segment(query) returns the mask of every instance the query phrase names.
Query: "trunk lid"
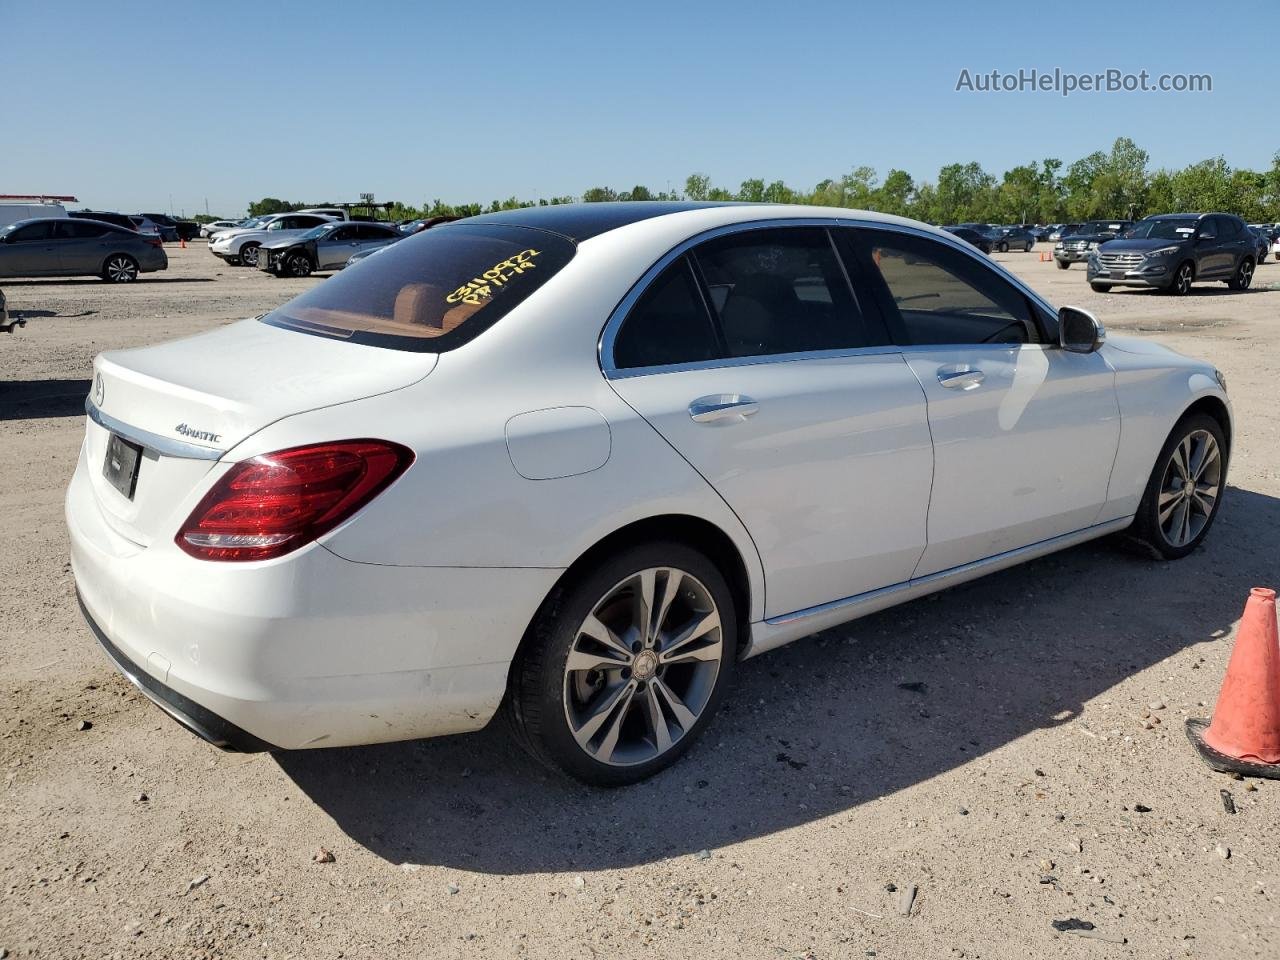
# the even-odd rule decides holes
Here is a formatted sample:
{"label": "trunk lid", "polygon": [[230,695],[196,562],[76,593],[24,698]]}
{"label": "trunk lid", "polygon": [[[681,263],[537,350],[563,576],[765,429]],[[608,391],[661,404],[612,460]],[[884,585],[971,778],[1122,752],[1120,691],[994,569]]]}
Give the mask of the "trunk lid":
{"label": "trunk lid", "polygon": [[[85,449],[97,501],[108,523],[122,536],[145,546],[155,538],[171,536],[171,514],[224,453],[258,430],[287,416],[400,389],[425,377],[435,366],[436,354],[389,350],[294,332],[248,320],[197,336],[149,347],[104,353],[95,359]],[[143,447],[131,499],[103,473],[112,432]]]}

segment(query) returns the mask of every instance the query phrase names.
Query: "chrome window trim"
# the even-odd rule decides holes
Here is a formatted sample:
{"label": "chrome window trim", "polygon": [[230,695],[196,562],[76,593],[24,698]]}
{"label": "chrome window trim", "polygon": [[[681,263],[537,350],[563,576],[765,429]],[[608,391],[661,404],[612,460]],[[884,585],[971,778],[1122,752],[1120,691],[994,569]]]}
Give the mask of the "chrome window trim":
{"label": "chrome window trim", "polygon": [[[795,227],[864,228],[914,236],[940,243],[959,251],[991,269],[1056,321],[1057,310],[1040,295],[1001,265],[959,238],[942,231],[938,232],[911,225],[895,224],[852,217],[825,217],[803,218],[784,218],[743,221],[710,229],[683,240],[660,258],[635,282],[611,313],[602,330],[597,346],[598,362],[606,379],[620,379],[637,376],[764,363],[894,353],[920,348],[908,345],[893,345],[812,352],[740,357],[638,368],[617,368],[613,361],[613,349],[617,335],[628,314],[649,286],[666,267],[696,246],[719,237],[759,229]],[[862,310],[857,288],[850,283],[856,305]],[[1054,346],[1052,331],[1043,331],[1049,338],[1043,346]],[[837,249],[838,262],[846,269]],[[968,344],[934,346],[974,346]]]}
{"label": "chrome window trim", "polygon": [[93,422],[124,439],[140,445],[158,454],[178,458],[216,461],[222,457],[225,451],[201,446],[159,435],[124,423],[100,410],[93,402],[91,398],[86,397],[85,404],[86,413]]}

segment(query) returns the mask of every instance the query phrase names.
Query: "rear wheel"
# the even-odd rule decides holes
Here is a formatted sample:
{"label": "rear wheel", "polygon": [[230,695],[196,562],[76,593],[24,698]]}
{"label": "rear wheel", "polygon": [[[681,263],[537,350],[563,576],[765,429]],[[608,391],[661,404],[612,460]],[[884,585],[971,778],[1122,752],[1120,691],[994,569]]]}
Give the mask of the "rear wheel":
{"label": "rear wheel", "polygon": [[139,273],[138,263],[130,256],[126,254],[112,254],[104,263],[101,276],[108,282],[117,283],[126,283],[135,281]]}
{"label": "rear wheel", "polygon": [[259,245],[255,243],[250,243],[243,246],[240,251],[239,255],[239,259],[242,264],[252,267],[257,267],[259,252]]}
{"label": "rear wheel", "polygon": [[1005,241],[1001,241],[998,245],[998,252],[1005,253],[1009,251],[1009,244]]}
{"label": "rear wheel", "polygon": [[1232,278],[1228,282],[1229,288],[1236,291],[1244,291],[1250,288],[1254,272],[1254,260],[1250,257],[1245,257],[1241,262]]}
{"label": "rear wheel", "polygon": [[637,782],[672,764],[690,745],[718,708],[730,681],[736,654],[737,625],[733,597],[722,574],[708,558],[682,543],[660,542],[629,548],[552,593],[539,614],[511,670],[506,711],[518,740],[538,759],[557,770],[593,785],[608,786]]}
{"label": "rear wheel", "polygon": [[1207,535],[1220,506],[1229,450],[1220,423],[1206,414],[1193,414],[1179,422],[1162,448],[1135,517],[1130,533],[1164,559],[1178,559],[1191,553]]}

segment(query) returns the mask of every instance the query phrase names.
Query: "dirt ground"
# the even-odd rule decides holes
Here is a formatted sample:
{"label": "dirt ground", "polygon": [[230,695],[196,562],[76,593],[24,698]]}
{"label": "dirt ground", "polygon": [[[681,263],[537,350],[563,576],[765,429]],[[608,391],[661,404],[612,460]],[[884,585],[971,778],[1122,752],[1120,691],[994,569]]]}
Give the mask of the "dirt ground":
{"label": "dirt ground", "polygon": [[[169,249],[171,269],[122,288],[92,280],[4,282],[11,307],[32,319],[0,346],[0,957],[496,957],[813,958],[1280,957],[1280,781],[1235,781],[1204,768],[1183,737],[1183,718],[1210,713],[1249,587],[1280,584],[1280,429],[1276,418],[1280,265],[1264,263],[1247,295],[1205,285],[1183,300],[1143,292],[1090,293],[1081,265],[1062,273],[1030,252],[998,256],[1055,301],[1094,309],[1112,331],[1152,336],[1225,370],[1238,419],[1228,492],[1217,526],[1201,551],[1179,563],[1157,564],[1097,542],[851,624],[744,663],[726,708],[683,762],[643,786],[602,793],[553,778],[529,761],[496,729],[444,740],[272,756],[222,754],[182,730],[115,673],[79,618],[69,570],[61,502],[79,447],[91,359],[99,351],[183,335],[266,310],[320,280],[280,280],[215,261],[201,244]],[[1050,922],[1075,917],[1095,923],[1094,939],[1056,932]],[[899,898],[918,889],[908,916]],[[312,861],[322,846],[335,862]]]}

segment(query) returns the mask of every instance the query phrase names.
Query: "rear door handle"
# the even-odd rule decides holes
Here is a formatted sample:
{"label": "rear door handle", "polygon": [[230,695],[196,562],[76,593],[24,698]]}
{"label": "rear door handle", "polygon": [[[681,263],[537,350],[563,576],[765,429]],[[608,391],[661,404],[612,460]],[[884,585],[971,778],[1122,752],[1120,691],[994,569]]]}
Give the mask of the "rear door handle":
{"label": "rear door handle", "polygon": [[746,418],[756,413],[760,405],[750,397],[735,393],[710,395],[698,398],[690,403],[688,408],[691,419],[699,423],[706,423]]}
{"label": "rear door handle", "polygon": [[950,389],[969,390],[976,388],[984,381],[985,375],[982,370],[962,365],[950,365],[941,367],[937,370],[937,379],[942,386]]}

